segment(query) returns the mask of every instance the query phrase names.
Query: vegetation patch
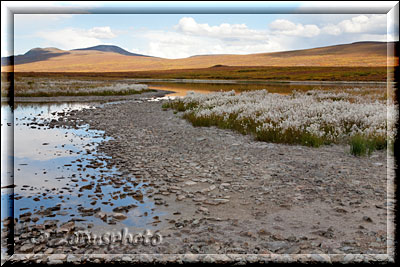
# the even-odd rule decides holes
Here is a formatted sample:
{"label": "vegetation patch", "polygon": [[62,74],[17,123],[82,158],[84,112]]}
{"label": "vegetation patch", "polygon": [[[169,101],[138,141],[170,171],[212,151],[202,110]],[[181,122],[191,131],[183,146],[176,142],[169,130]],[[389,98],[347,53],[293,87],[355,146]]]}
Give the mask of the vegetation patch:
{"label": "vegetation patch", "polygon": [[342,92],[335,93],[315,90],[307,92],[295,92],[289,95],[272,94],[265,90],[244,92],[236,95],[234,91],[205,94],[190,93],[185,97],[164,103],[163,108],[183,112],[183,117],[197,127],[205,127],[214,126],[225,129],[231,129],[241,133],[253,135],[257,140],[276,143],[295,144],[314,147],[330,144],[349,144],[351,154],[359,156],[370,154],[375,150],[386,149],[388,144],[393,142],[395,134],[394,120],[397,116],[396,109],[397,105],[380,101],[375,98]]}
{"label": "vegetation patch", "polygon": [[[148,88],[148,86],[144,84],[138,84],[130,82],[122,82],[95,80],[94,81],[69,79],[70,80],[49,78],[26,77],[24,78],[15,78],[13,84],[13,93],[15,97],[46,97],[69,96],[101,96],[124,95],[140,94],[146,92],[155,91]],[[2,81],[2,96],[9,96],[10,92],[10,81]]]}

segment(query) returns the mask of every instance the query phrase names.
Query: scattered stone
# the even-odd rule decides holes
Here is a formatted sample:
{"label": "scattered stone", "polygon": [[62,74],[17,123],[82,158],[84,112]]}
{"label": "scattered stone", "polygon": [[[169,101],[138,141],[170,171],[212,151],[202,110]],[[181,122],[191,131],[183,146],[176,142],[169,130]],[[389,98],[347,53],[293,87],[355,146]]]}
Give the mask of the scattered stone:
{"label": "scattered stone", "polygon": [[118,220],[124,220],[128,217],[124,214],[120,213],[115,213],[111,216],[114,216],[112,217]]}
{"label": "scattered stone", "polygon": [[22,253],[26,253],[33,252],[33,251],[35,247],[35,245],[30,243],[26,244],[23,245],[23,246],[18,249],[18,251],[20,251]]}
{"label": "scattered stone", "polygon": [[369,217],[367,216],[363,216],[362,220],[363,218],[363,221],[371,223],[374,221]]}

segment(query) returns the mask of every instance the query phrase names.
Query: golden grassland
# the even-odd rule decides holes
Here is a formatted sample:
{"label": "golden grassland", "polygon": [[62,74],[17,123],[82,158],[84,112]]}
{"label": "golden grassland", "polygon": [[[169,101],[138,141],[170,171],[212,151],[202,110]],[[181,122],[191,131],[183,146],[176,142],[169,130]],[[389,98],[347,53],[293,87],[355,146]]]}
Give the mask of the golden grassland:
{"label": "golden grassland", "polygon": [[[107,72],[103,73],[91,72],[18,72],[14,74],[15,78],[42,77],[51,77],[61,79],[70,79],[74,78],[79,79],[113,80],[127,78],[138,79],[142,78],[153,79],[187,79],[244,80],[283,81],[376,81],[385,82],[387,77],[391,77],[394,69],[385,67],[259,67],[221,66],[215,66],[210,68],[165,70],[121,72]],[[7,74],[3,72],[3,76]]]}
{"label": "golden grassland", "polygon": [[[169,59],[153,57],[127,56],[111,52],[89,51],[63,51],[67,53],[40,61],[16,65],[14,67],[14,72],[118,72],[176,70],[181,69],[197,69],[208,68],[217,65],[221,65],[241,67],[299,67],[303,66],[310,67],[375,67],[398,66],[398,57],[387,57],[387,43],[356,43],[354,44],[338,45],[334,46],[302,50],[283,52],[250,54],[248,55],[204,55],[196,56],[180,59]],[[2,71],[12,71],[10,66],[2,67]]]}

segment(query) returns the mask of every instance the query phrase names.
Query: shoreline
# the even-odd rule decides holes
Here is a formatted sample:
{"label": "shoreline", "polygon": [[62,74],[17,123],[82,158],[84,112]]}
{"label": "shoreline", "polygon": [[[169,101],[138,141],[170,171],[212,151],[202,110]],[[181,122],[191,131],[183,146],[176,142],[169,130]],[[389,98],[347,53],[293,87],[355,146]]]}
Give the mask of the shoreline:
{"label": "shoreline", "polygon": [[[324,84],[328,85],[332,84],[339,85],[343,84],[348,85],[359,85],[357,84],[366,85],[385,85],[389,82],[375,81],[311,81],[313,80],[307,81],[281,80],[232,80],[234,79],[229,80],[225,80],[217,79],[219,80],[205,79],[164,79],[142,78],[143,79],[137,78],[127,78],[126,80],[137,82],[160,82],[183,83],[215,83],[238,84],[246,84],[246,83],[250,84],[254,83],[255,84],[285,84],[308,85],[324,85]],[[389,83],[394,84],[394,81]]]}
{"label": "shoreline", "polygon": [[[175,93],[172,91],[153,89],[157,92],[147,92],[139,94],[127,95],[100,96],[68,96],[46,97],[14,97],[14,103],[54,103],[67,102],[65,103],[72,102],[106,102],[121,101],[140,100],[145,98],[158,97],[163,97],[168,94]],[[9,97],[1,97],[1,103],[7,103],[10,101]]]}

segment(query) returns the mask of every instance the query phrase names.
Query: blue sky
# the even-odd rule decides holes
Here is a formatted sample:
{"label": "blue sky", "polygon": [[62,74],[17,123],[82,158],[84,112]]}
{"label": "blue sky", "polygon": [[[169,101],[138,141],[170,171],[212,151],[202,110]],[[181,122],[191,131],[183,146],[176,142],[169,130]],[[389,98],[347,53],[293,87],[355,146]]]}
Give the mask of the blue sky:
{"label": "blue sky", "polygon": [[[14,54],[22,54],[35,47],[55,47],[66,50],[86,47],[102,44],[110,44],[117,45],[129,51],[137,53],[168,58],[180,58],[202,54],[243,54],[269,52],[302,49],[361,41],[389,41],[399,39],[394,35],[395,30],[386,27],[394,24],[386,14],[194,14],[187,13],[183,14],[14,14]],[[76,6],[77,2],[68,3],[62,2],[55,2],[55,6],[69,6],[83,8],[89,12],[96,12],[96,7],[85,7],[85,2],[81,2],[80,6]],[[126,3],[120,3],[96,2],[102,7],[117,7],[126,6]],[[302,7],[301,2],[286,4],[294,11]],[[226,7],[245,8],[244,2],[238,2]],[[2,55],[9,53],[2,37]],[[169,5],[164,3],[153,2],[152,6],[159,7]],[[209,2],[207,7],[222,5],[218,2]],[[141,7],[145,3],[132,3],[131,7]],[[170,3],[171,8],[179,3]],[[278,5],[272,2],[271,6]]]}

